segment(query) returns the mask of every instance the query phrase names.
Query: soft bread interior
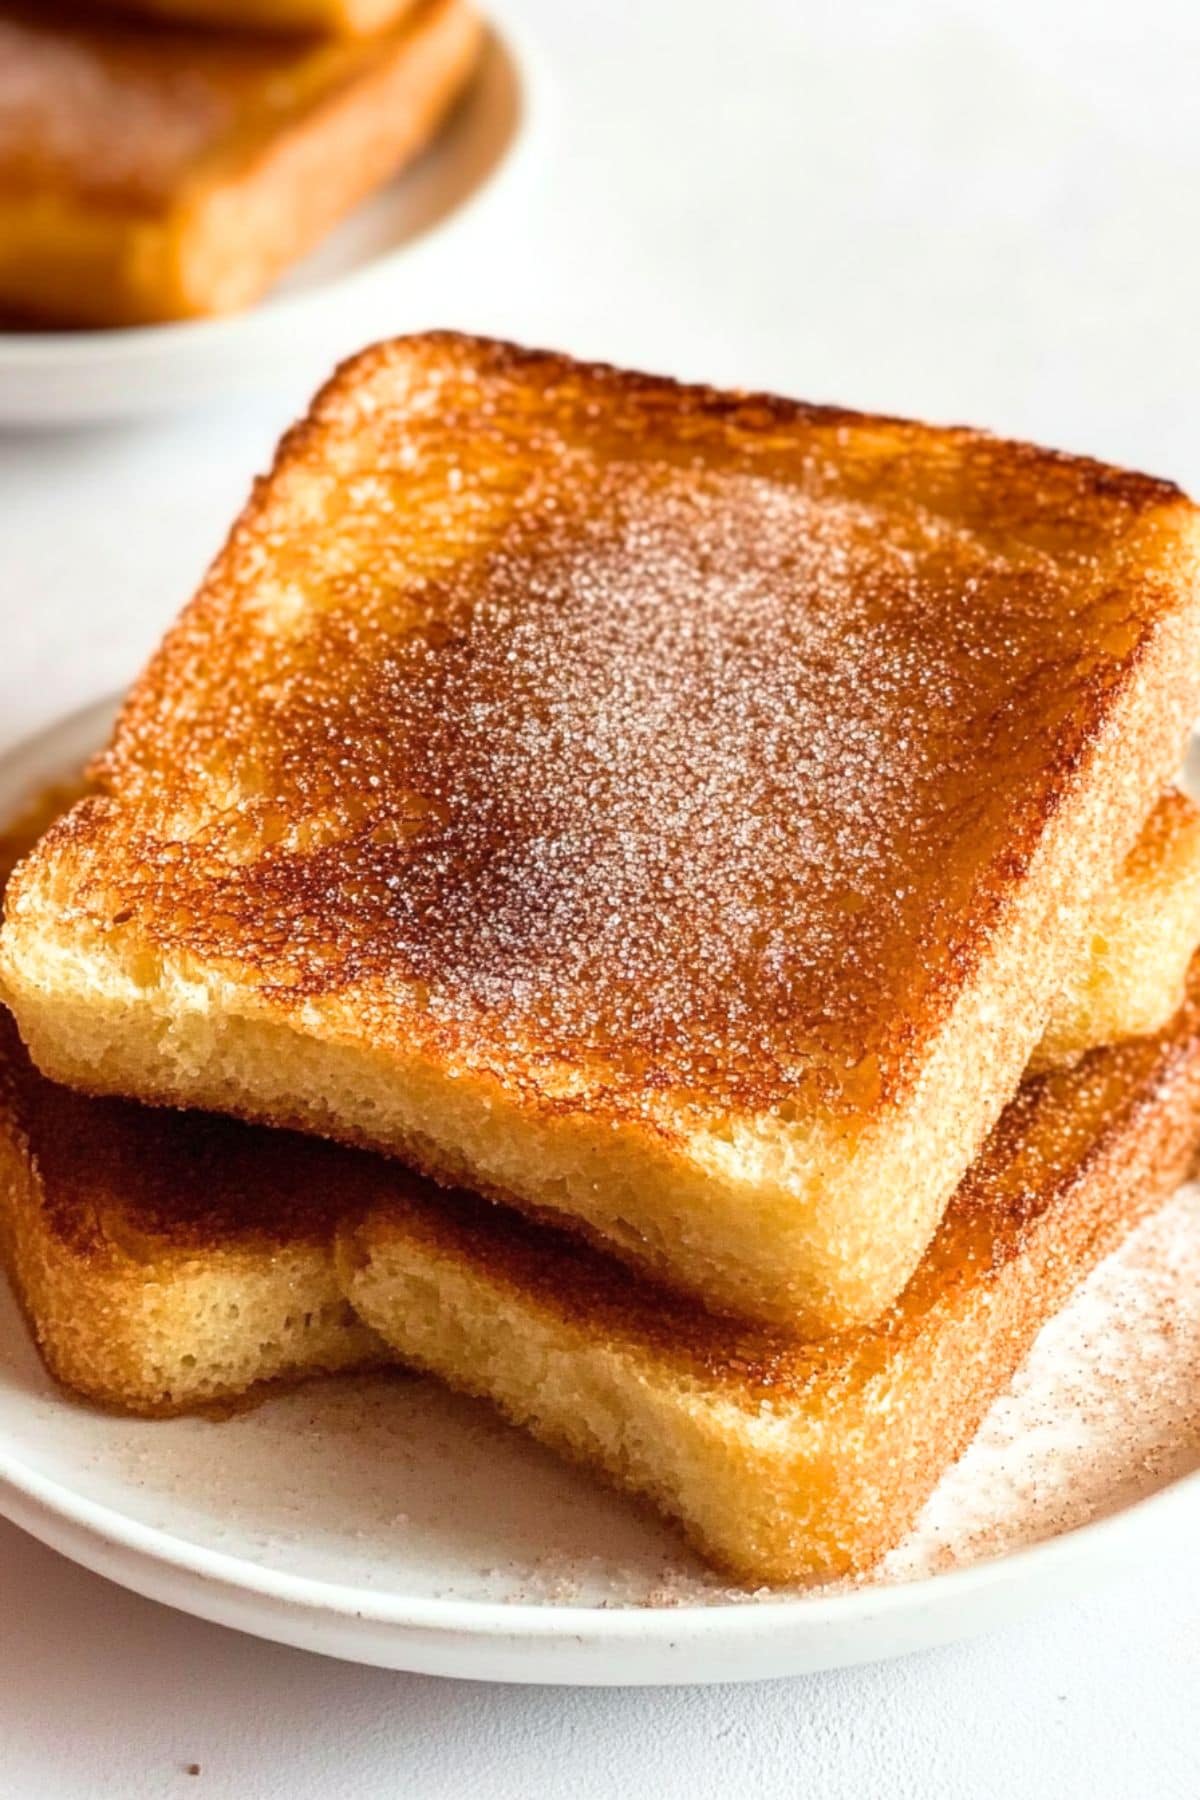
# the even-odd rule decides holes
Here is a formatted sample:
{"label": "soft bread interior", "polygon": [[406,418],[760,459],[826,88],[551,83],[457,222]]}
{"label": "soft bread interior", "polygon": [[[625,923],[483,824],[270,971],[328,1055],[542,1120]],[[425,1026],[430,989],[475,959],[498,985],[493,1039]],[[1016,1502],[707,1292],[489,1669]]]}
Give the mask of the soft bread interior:
{"label": "soft bread interior", "polygon": [[1162,1029],[1182,1003],[1190,959],[1200,940],[1200,811],[1185,794],[1172,789],[1158,802],[1112,888],[1097,903],[1089,925],[1082,964],[1075,979],[1056,997],[1044,1035],[1029,1065],[1034,1072],[1069,1064],[1089,1050]]}

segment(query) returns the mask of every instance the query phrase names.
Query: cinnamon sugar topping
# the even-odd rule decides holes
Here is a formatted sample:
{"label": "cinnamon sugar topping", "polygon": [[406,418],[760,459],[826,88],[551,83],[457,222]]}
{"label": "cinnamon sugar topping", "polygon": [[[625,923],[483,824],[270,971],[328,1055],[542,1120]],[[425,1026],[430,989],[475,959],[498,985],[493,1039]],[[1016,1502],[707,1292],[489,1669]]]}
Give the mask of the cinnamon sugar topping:
{"label": "cinnamon sugar topping", "polygon": [[868,1103],[900,1082],[964,978],[1098,726],[1107,699],[1135,665],[1170,598],[1120,568],[1121,537],[1147,509],[1173,500],[1166,485],[968,434],[936,434],[782,402],[716,395],[504,350],[456,369],[451,339],[444,368],[411,381],[398,346],[335,385],[291,440],[215,573],[133,700],[106,772],[130,811],[130,866],[113,919],[172,947],[221,960],[295,1001],[354,991],[384,998],[374,1024],[556,1092],[672,1092],[735,1105],[778,1103],[806,1079]]}

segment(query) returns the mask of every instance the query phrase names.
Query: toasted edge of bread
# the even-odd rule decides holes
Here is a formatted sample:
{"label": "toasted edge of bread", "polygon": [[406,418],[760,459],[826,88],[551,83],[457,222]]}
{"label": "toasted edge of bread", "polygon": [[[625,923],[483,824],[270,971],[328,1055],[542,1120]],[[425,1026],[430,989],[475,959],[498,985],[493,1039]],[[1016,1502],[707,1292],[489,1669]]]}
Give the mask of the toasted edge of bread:
{"label": "toasted edge of bread", "polygon": [[779,1332],[743,1328],[669,1295],[569,1237],[465,1195],[434,1200],[401,1192],[342,1230],[338,1259],[346,1292],[359,1312],[404,1360],[494,1404],[518,1426],[677,1519],[699,1553],[746,1584],[781,1584],[866,1570],[903,1536],[941,1475],[966,1445],[1046,1322],[1085,1276],[1189,1172],[1200,1137],[1200,964],[1196,959],[1186,1004],[1166,1033],[1093,1054],[1071,1070],[1026,1081],[963,1183],[908,1289],[875,1326],[807,1346]]}

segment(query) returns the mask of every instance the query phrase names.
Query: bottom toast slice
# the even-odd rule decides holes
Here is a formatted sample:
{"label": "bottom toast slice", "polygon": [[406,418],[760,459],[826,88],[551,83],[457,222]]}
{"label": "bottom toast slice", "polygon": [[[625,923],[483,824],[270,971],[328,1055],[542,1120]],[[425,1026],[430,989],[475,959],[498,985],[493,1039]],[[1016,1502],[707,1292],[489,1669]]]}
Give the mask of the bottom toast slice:
{"label": "bottom toast slice", "polygon": [[96,1402],[139,1413],[167,1414],[239,1399],[260,1384],[374,1365],[390,1360],[382,1343],[355,1316],[336,1279],[332,1245],[337,1219],[375,1192],[381,1167],[371,1158],[287,1134],[265,1132],[216,1118],[85,1099],[47,1081],[30,1065],[9,1015],[0,1013],[0,1253],[44,1359],[54,1376]]}
{"label": "bottom toast slice", "polygon": [[964,1182],[908,1290],[875,1326],[810,1345],[718,1318],[637,1278],[602,1254],[472,1197],[395,1193],[341,1232],[339,1260],[346,1292],[363,1318],[406,1360],[496,1404],[513,1422],[677,1518],[700,1553],[750,1585],[863,1571],[903,1535],[946,1467],[961,1452],[1045,1323],[1084,1276],[1189,1170],[1200,1136],[1200,962],[1195,959],[1184,1006],[1166,1032],[1093,1053],[1070,1070],[1027,1079]]}

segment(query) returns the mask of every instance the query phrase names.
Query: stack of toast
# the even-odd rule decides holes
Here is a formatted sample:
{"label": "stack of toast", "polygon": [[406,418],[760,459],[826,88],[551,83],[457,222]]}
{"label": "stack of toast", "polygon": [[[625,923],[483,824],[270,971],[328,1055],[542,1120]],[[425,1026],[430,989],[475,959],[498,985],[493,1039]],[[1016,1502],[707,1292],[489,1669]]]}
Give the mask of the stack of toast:
{"label": "stack of toast", "polygon": [[14,1283],[53,1372],[97,1401],[155,1413],[243,1397],[267,1383],[397,1358],[487,1400],[546,1442],[661,1506],[711,1561],[752,1585],[866,1570],[899,1538],[1048,1319],[1093,1265],[1189,1172],[1200,1135],[1200,818],[1172,784],[1200,694],[1200,513],[1168,483],[983,435],[690,386],[438,333],[376,347],[342,368],[284,442],[199,591],[132,690],[81,798],[15,833],[0,968],[14,1022],[0,1044],[1,1237]]}
{"label": "stack of toast", "polygon": [[224,313],[247,306],[351,209],[421,151],[441,123],[472,74],[482,43],[482,23],[465,0],[16,0],[0,2],[0,307],[17,318],[62,325],[121,326]]}

